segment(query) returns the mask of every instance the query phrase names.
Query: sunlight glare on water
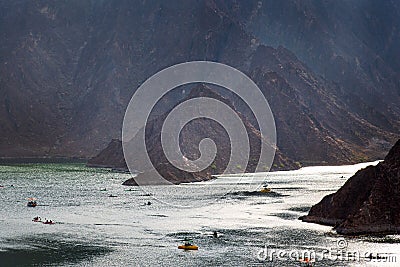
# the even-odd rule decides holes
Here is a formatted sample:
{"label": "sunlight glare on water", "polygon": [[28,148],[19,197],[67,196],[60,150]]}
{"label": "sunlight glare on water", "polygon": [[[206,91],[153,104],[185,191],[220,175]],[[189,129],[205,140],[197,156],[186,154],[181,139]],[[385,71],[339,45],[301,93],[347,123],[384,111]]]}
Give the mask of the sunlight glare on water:
{"label": "sunlight glare on water", "polygon": [[[298,217],[306,214],[311,206],[321,200],[323,196],[335,192],[355,171],[369,164],[331,167],[309,167],[293,171],[246,175],[238,185],[236,176],[227,176],[208,182],[156,187],[163,197],[173,198],[177,202],[195,202],[206,203],[195,208],[185,209],[163,204],[139,188],[122,186],[122,182],[131,176],[127,174],[114,173],[107,170],[86,168],[83,164],[26,164],[0,167],[0,205],[0,266],[30,266],[35,264],[45,266],[145,266],[150,265],[177,266],[185,264],[195,266],[299,266],[299,262],[287,260],[261,261],[257,258],[257,253],[266,246],[283,250],[302,250],[311,249],[319,251],[333,247],[338,237],[329,227],[301,222]],[[372,252],[397,253],[400,249],[398,235],[381,238],[360,237],[347,239],[349,249]],[[369,263],[363,258],[361,262],[325,260],[317,262],[315,266],[397,266],[388,264]],[[186,252],[176,249],[185,237],[189,237],[199,246],[199,250]],[[259,194],[259,185],[266,181],[273,190],[272,194]],[[53,220],[57,224],[47,225],[31,221],[36,216]],[[29,197],[36,197],[39,205],[33,209],[25,206]],[[212,236],[213,231],[220,233],[218,239]]]}

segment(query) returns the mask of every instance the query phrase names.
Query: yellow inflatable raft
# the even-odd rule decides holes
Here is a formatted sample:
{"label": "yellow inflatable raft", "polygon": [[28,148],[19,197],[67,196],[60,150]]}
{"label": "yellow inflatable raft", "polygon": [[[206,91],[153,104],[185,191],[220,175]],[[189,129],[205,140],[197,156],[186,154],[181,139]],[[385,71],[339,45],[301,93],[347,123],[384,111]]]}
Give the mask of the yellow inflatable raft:
{"label": "yellow inflatable raft", "polygon": [[177,247],[179,248],[177,249],[192,250],[198,250],[198,246],[194,245],[181,245]]}
{"label": "yellow inflatable raft", "polygon": [[271,188],[263,188],[259,191],[263,193],[267,193],[271,192]]}

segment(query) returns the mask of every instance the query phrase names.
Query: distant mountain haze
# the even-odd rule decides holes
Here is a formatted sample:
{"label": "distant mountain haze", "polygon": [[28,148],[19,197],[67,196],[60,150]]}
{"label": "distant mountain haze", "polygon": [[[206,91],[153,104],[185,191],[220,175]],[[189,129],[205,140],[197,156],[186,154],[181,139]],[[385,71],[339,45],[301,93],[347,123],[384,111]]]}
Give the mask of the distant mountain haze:
{"label": "distant mountain haze", "polygon": [[[307,164],[343,164],[382,158],[400,135],[400,5],[397,1],[360,0],[356,1],[244,1],[209,0],[205,1],[77,1],[0,1],[0,157],[93,157],[108,145],[112,139],[120,139],[124,112],[133,93],[147,78],[166,67],[183,62],[195,60],[209,60],[227,64],[244,72],[259,86],[269,103],[276,121],[279,155],[284,162]],[[188,86],[183,94],[178,90],[161,101],[159,115],[185,98],[193,87]],[[233,93],[221,92],[252,124],[254,119],[245,105]],[[115,148],[120,146],[114,141]]]}

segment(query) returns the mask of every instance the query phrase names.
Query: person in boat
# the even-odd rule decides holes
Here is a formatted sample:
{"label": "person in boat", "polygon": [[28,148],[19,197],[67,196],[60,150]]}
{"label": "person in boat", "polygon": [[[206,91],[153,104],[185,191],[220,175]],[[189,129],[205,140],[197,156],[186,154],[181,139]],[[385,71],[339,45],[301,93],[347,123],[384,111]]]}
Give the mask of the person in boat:
{"label": "person in boat", "polygon": [[186,238],[184,240],[184,245],[187,246],[192,246],[192,243],[190,239]]}
{"label": "person in boat", "polygon": [[27,206],[31,207],[35,207],[37,205],[36,201],[29,201],[27,205]]}
{"label": "person in boat", "polygon": [[178,245],[178,249],[191,250],[198,250],[198,247],[192,243],[192,241],[187,238],[184,239],[184,244],[179,246]]}

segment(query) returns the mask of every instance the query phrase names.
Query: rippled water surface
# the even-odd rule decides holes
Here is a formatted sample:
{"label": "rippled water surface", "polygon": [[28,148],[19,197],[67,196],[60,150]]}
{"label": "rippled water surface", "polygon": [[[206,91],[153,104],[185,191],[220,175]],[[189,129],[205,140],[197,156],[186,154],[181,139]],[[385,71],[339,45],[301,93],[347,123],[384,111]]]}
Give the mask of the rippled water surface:
{"label": "rippled water surface", "polygon": [[[221,177],[210,182],[147,188],[144,192],[141,188],[121,186],[122,182],[131,176],[115,173],[104,170],[87,168],[80,164],[27,164],[0,167],[0,233],[0,266],[301,266],[294,256],[305,251],[313,251],[317,253],[317,260],[313,266],[399,266],[400,236],[378,237],[356,237],[344,239],[332,232],[330,227],[300,222],[298,217],[307,213],[312,204],[317,203],[324,196],[337,190],[361,165],[334,167],[309,167],[296,171],[251,175],[239,179],[235,176]],[[391,257],[377,260],[361,257],[355,260],[348,257],[337,258],[338,244],[346,247],[341,251],[365,253],[385,253]],[[185,237],[191,238],[199,247],[198,251],[183,251],[176,248]],[[268,194],[258,193],[261,181],[268,181],[274,192]],[[34,216],[53,220],[57,224],[49,225],[31,221]],[[29,197],[36,197],[39,205],[33,209],[25,206]],[[324,250],[327,254],[323,259],[318,257]],[[220,233],[217,239],[212,236],[213,231]],[[195,207],[185,209],[179,205]],[[395,263],[379,262],[396,260]]]}

